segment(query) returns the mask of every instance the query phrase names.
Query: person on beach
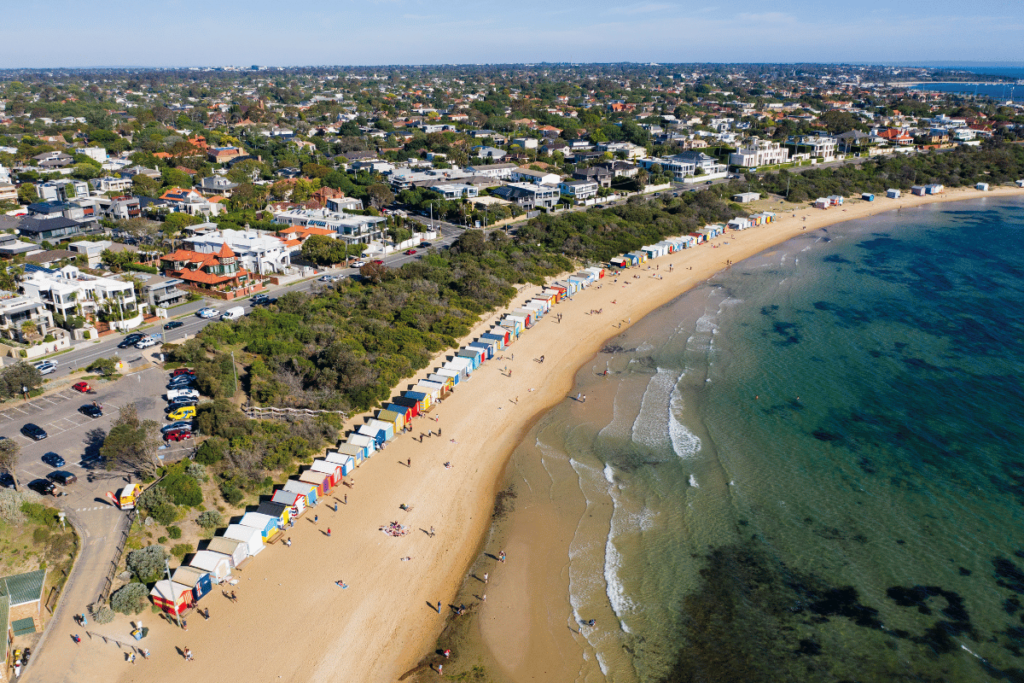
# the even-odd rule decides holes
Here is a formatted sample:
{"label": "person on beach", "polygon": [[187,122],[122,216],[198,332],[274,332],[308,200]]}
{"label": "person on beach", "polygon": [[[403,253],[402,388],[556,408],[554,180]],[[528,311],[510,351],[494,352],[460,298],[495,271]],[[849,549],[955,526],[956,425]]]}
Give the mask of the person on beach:
{"label": "person on beach", "polygon": [[431,526],[430,529],[429,533],[429,537],[432,538],[435,536],[435,530],[433,526]]}
{"label": "person on beach", "polygon": [[438,601],[437,606],[437,613],[440,614],[441,612],[441,603],[442,602]]}
{"label": "person on beach", "polygon": [[411,468],[411,458],[408,458],[407,461],[407,467]]}
{"label": "person on beach", "polygon": [[331,537],[331,529],[332,528],[328,527],[327,532],[327,537]]}
{"label": "person on beach", "polygon": [[347,494],[345,494],[343,503],[347,505]]}
{"label": "person on beach", "polygon": [[449,649],[445,649],[443,652],[443,656],[447,659],[450,658],[451,650]]}
{"label": "person on beach", "polygon": [[338,510],[338,503],[339,502],[335,501],[334,510],[337,514]]}
{"label": "person on beach", "polygon": [[285,540],[285,544],[287,547],[291,547],[292,543],[290,537]]}
{"label": "person on beach", "polygon": [[81,639],[79,635],[75,633],[72,637],[73,641],[77,643],[75,644],[79,644],[81,643]]}
{"label": "person on beach", "polygon": [[183,651],[183,655],[186,661],[194,661],[192,653],[190,649],[191,648],[185,647]]}
{"label": "person on beach", "polygon": [[130,664],[134,665],[136,660],[136,655],[133,651],[129,656],[128,660]]}
{"label": "person on beach", "polygon": [[347,589],[348,585],[344,582],[341,580],[335,581],[336,585],[337,585],[343,589]]}
{"label": "person on beach", "polygon": [[150,656],[149,650],[144,648],[141,651],[142,658],[148,660]]}
{"label": "person on beach", "polygon": [[232,590],[230,596],[230,600],[231,598],[232,602],[237,602],[237,596],[234,590]]}
{"label": "person on beach", "polygon": [[488,573],[484,573],[483,577],[483,581],[486,585],[488,583],[489,579],[489,575]]}
{"label": "person on beach", "polygon": [[318,515],[315,515],[314,518],[314,523],[317,523],[318,521]]}
{"label": "person on beach", "polygon": [[439,677],[441,675],[442,675],[443,668],[443,664],[439,664],[437,669]]}
{"label": "person on beach", "polygon": [[486,593],[485,593],[480,596],[482,602],[486,602],[487,598]]}
{"label": "person on beach", "polygon": [[502,549],[499,553],[499,557],[498,558],[501,563],[505,563],[506,557],[506,553]]}
{"label": "person on beach", "polygon": [[184,619],[182,619],[181,622],[181,626],[183,630],[187,632],[187,621]]}

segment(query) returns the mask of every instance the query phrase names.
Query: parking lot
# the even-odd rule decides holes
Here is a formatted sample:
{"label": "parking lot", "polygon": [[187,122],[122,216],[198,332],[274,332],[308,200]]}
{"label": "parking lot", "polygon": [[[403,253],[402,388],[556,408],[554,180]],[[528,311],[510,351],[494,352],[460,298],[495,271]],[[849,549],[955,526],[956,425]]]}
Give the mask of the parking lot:
{"label": "parking lot", "polygon": [[[60,456],[67,463],[61,468],[77,475],[80,482],[67,488],[69,494],[77,488],[92,489],[85,482],[90,479],[110,477],[99,458],[99,449],[120,408],[127,403],[135,402],[140,418],[153,420],[162,427],[167,422],[164,415],[166,386],[169,374],[158,368],[150,368],[125,377],[114,383],[91,382],[96,394],[83,394],[70,388],[28,401],[9,401],[0,405],[0,434],[17,441],[22,448],[18,470],[19,480],[23,485],[34,479],[44,477],[55,469],[42,461],[43,456],[50,453]],[[163,459],[175,460],[193,447],[190,441],[166,445],[158,453]],[[48,433],[46,439],[35,441],[23,435],[20,430],[27,423],[36,424]],[[91,404],[94,400],[103,408],[103,417],[93,419],[79,412],[80,407]]]}

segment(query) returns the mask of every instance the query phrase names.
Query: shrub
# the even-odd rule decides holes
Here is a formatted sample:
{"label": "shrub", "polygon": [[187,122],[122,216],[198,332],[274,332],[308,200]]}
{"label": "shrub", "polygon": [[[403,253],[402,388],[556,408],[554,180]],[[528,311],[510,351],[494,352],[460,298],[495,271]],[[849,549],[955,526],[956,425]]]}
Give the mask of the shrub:
{"label": "shrub", "polygon": [[197,519],[197,524],[204,529],[213,529],[222,526],[223,522],[223,517],[219,512],[211,510],[200,514]]}
{"label": "shrub", "polygon": [[24,502],[21,506],[21,511],[33,523],[47,526],[52,528],[58,523],[57,510],[49,508],[42,504],[38,503]]}
{"label": "shrub", "polygon": [[165,544],[168,540],[169,539],[165,536],[160,536],[162,537],[158,537],[157,542],[160,544]]}
{"label": "shrub", "polygon": [[225,482],[220,485],[221,492],[227,502],[233,506],[237,506],[244,498],[244,493],[235,486],[226,482]]}
{"label": "shrub", "polygon": [[168,526],[167,529],[168,534],[171,539],[180,539],[182,535],[182,530],[177,526]]}
{"label": "shrub", "polygon": [[158,580],[164,570],[164,566],[167,556],[164,548],[158,545],[152,545],[129,553],[126,560],[127,566],[137,580],[143,583],[151,583]]}
{"label": "shrub", "polygon": [[196,462],[189,462],[186,467],[186,474],[198,481],[206,481],[206,470],[203,464]]}
{"label": "shrub", "polygon": [[111,595],[110,602],[110,608],[115,612],[130,615],[138,614],[144,609],[149,592],[144,584],[140,583],[129,583],[116,591]]}
{"label": "shrub", "polygon": [[181,544],[177,544],[172,547],[171,554],[180,559],[190,553],[194,552],[194,548],[192,544],[188,543]]}
{"label": "shrub", "polygon": [[196,463],[200,463],[206,465],[211,465],[216,463],[223,459],[225,450],[227,443],[223,438],[215,437],[202,442],[196,454]]}
{"label": "shrub", "polygon": [[23,497],[21,493],[10,489],[0,489],[0,520],[14,526],[22,524],[25,519],[25,514],[23,510]]}
{"label": "shrub", "polygon": [[37,543],[42,543],[46,541],[49,536],[49,530],[44,527],[38,527],[33,532],[33,540]]}
{"label": "shrub", "polygon": [[198,481],[186,473],[182,469],[170,473],[160,482],[159,486],[165,489],[175,504],[180,505],[193,506],[202,503],[203,498],[201,488]]}
{"label": "shrub", "polygon": [[177,515],[177,510],[167,490],[161,486],[154,486],[146,490],[139,499],[138,507],[159,523],[166,526],[174,522]]}
{"label": "shrub", "polygon": [[93,619],[99,624],[106,624],[112,622],[114,618],[114,612],[108,606],[102,606],[93,613]]}

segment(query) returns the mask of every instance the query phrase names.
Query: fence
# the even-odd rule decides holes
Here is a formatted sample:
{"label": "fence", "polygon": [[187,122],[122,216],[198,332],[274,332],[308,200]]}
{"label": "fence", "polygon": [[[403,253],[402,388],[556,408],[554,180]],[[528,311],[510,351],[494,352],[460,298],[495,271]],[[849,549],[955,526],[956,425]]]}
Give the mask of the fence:
{"label": "fence", "polygon": [[251,419],[263,420],[264,419],[278,419],[286,417],[314,417],[321,414],[336,414],[345,419],[347,414],[343,411],[338,411],[320,410],[289,408],[267,407],[245,407],[242,409],[244,414]]}
{"label": "fence", "polygon": [[91,607],[93,611],[105,603],[109,598],[112,589],[114,578],[117,572],[118,567],[131,531],[132,526],[137,515],[137,510],[133,509],[123,518],[127,523],[122,526],[121,536],[118,542],[99,596]]}

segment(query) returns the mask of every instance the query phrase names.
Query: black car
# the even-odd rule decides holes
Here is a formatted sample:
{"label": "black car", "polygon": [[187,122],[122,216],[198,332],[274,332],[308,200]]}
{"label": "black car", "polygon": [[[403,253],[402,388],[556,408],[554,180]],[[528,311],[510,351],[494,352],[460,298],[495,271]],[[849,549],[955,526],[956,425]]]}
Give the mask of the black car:
{"label": "black car", "polygon": [[42,495],[55,495],[56,488],[55,484],[45,479],[37,479],[30,482],[28,485],[30,489]]}
{"label": "black car", "polygon": [[60,456],[55,453],[47,453],[41,457],[43,462],[55,468],[59,468],[65,466],[65,460]]}
{"label": "black car", "polygon": [[269,299],[269,295],[265,293],[261,293],[254,296],[251,300],[251,305],[259,305]]}
{"label": "black car", "polygon": [[79,412],[89,417],[94,419],[99,418],[103,416],[103,412],[101,408],[95,405],[87,404],[79,408]]}
{"label": "black car", "polygon": [[133,346],[142,339],[145,335],[140,334],[136,333],[132,333],[125,337],[117,346],[120,349],[124,349]]}
{"label": "black car", "polygon": [[432,243],[428,242],[421,242],[418,246],[422,248],[428,248],[432,246]]}
{"label": "black car", "polygon": [[180,376],[171,380],[166,387],[168,389],[176,389],[189,388],[193,386],[195,379],[189,376]]}
{"label": "black car", "polygon": [[182,407],[191,406],[197,406],[198,401],[191,399],[178,399],[169,403],[165,410],[165,413],[170,413]]}
{"label": "black car", "polygon": [[77,476],[70,472],[66,471],[58,470],[47,475],[47,479],[63,486],[68,486],[77,482]]}
{"label": "black car", "polygon": [[14,480],[13,476],[8,473],[2,473],[0,476],[0,488],[14,488]]}
{"label": "black car", "polygon": [[32,423],[28,423],[21,428],[21,433],[30,438],[37,441],[47,438],[47,433],[40,427]]}
{"label": "black car", "polygon": [[163,330],[171,330],[179,328],[185,325],[182,321],[171,321],[163,326]]}

